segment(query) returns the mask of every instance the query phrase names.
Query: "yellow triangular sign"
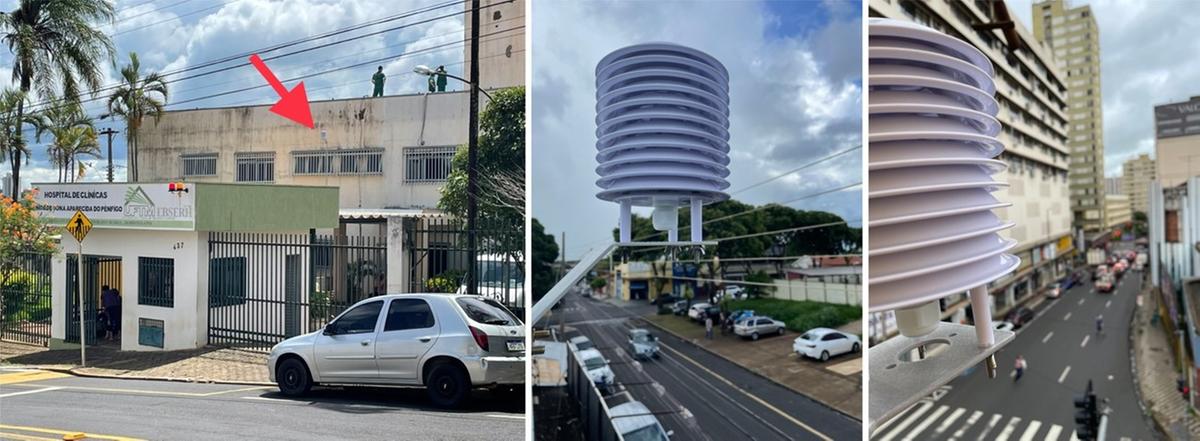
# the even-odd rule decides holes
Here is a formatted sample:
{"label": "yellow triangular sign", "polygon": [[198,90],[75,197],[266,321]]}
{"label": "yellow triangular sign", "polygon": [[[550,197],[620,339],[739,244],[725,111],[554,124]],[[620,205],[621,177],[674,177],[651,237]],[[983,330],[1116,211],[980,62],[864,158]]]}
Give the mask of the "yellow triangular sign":
{"label": "yellow triangular sign", "polygon": [[78,242],[82,242],[90,230],[92,229],[93,225],[89,218],[81,211],[77,211],[68,222],[66,228],[76,239]]}

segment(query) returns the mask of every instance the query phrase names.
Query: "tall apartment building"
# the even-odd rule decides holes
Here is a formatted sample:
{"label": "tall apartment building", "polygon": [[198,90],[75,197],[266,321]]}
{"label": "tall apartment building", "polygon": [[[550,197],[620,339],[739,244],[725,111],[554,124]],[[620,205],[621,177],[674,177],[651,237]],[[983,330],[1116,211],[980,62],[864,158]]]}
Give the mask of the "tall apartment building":
{"label": "tall apartment building", "polygon": [[1106,218],[1104,224],[1106,228],[1115,228],[1125,224],[1132,219],[1132,213],[1129,196],[1122,194],[1107,194],[1105,197],[1105,208]]}
{"label": "tall apartment building", "polygon": [[1109,177],[1105,178],[1105,194],[1124,194],[1122,189],[1124,180],[1120,175],[1116,177]]}
{"label": "tall apartment building", "polygon": [[[1049,48],[1038,41],[1019,23],[1014,26],[1021,44],[1016,47],[1008,46],[1002,31],[977,29],[975,25],[994,22],[991,2],[891,0],[869,0],[869,16],[916,22],[965,41],[980,49],[994,66],[997,92],[995,97],[1000,104],[998,118],[1004,128],[998,137],[1007,149],[1000,158],[1008,163],[1008,171],[996,177],[1009,182],[1009,187],[996,192],[997,197],[1014,205],[997,211],[999,217],[1016,221],[1017,226],[1003,233],[1019,242],[1014,251],[1021,259],[1021,267],[1010,276],[991,284],[996,313],[1002,314],[1014,305],[1034,296],[1030,295],[1065,274],[1070,254],[1074,249],[1068,183],[1069,153],[1066,146],[1068,129],[1067,89],[1062,72],[1055,65]],[[964,314],[965,301],[948,302],[944,314],[958,321]]]}
{"label": "tall apartment building", "polygon": [[1171,188],[1186,182],[1188,178],[1200,175],[1200,96],[1193,96],[1189,100],[1155,106],[1154,113],[1156,133],[1155,152],[1157,178],[1164,188]]}
{"label": "tall apartment building", "polygon": [[1126,161],[1123,165],[1123,173],[1120,193],[1129,196],[1131,211],[1146,213],[1149,208],[1149,193],[1150,183],[1157,178],[1155,161],[1147,154],[1141,154],[1137,158]]}
{"label": "tall apartment building", "polygon": [[1064,0],[1049,0],[1033,4],[1032,14],[1034,36],[1051,47],[1059,70],[1065,74],[1068,91],[1069,115],[1068,146],[1071,156],[1070,175],[1071,203],[1075,225],[1087,231],[1101,230],[1105,224],[1103,123],[1101,93],[1099,29],[1088,5],[1071,8]]}

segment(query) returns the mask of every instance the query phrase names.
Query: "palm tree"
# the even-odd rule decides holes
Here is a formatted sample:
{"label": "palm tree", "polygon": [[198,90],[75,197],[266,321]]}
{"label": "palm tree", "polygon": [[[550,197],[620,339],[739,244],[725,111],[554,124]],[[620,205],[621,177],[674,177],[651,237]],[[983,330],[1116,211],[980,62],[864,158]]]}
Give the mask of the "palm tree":
{"label": "palm tree", "polygon": [[22,137],[18,136],[24,125],[34,123],[37,119],[32,115],[24,115],[19,110],[27,100],[27,95],[19,89],[7,88],[0,93],[0,153],[0,163],[22,155],[29,155],[28,149]]}
{"label": "palm tree", "polygon": [[[13,55],[12,78],[19,83],[20,90],[26,94],[35,89],[43,99],[54,97],[57,90],[61,90],[64,98],[69,101],[78,100],[81,85],[95,91],[100,87],[103,76],[101,67],[103,62],[112,60],[115,50],[111,39],[98,28],[93,26],[94,22],[112,22],[115,16],[114,6],[107,0],[19,0],[18,8],[0,16],[0,38],[9,48]],[[14,182],[19,182],[22,156],[27,152],[19,149],[8,150]],[[23,120],[25,113],[24,100],[17,107],[18,120]],[[19,129],[15,133],[16,145],[23,145],[22,133]]]}
{"label": "palm tree", "polygon": [[166,82],[158,72],[152,72],[144,77],[140,77],[140,64],[136,52],[130,52],[131,63],[121,69],[122,85],[111,94],[108,101],[108,109],[110,114],[122,117],[126,122],[126,134],[127,138],[129,181],[133,182],[137,180],[137,150],[138,132],[145,116],[154,117],[156,125],[161,118],[168,95],[168,88]]}
{"label": "palm tree", "polygon": [[88,117],[78,103],[69,103],[64,105],[52,106],[41,112],[33,123],[36,129],[36,138],[40,142],[43,134],[49,133],[55,139],[47,148],[51,160],[59,169],[59,182],[74,181],[76,176],[83,172],[73,173],[73,169],[78,167],[78,157],[82,155],[99,156],[98,136],[94,128],[92,119]]}

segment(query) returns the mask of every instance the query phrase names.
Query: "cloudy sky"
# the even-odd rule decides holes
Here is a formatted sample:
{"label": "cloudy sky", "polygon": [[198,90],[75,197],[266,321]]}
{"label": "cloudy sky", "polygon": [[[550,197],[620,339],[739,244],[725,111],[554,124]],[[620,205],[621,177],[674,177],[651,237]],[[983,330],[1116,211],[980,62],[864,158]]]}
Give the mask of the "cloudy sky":
{"label": "cloudy sky", "polygon": [[[1200,93],[1200,38],[1196,38],[1196,24],[1200,22],[1200,6],[1193,0],[1075,0],[1072,5],[1090,5],[1100,29],[1102,90],[1104,121],[1106,176],[1119,176],[1122,163],[1143,153],[1154,155],[1153,106],[1161,104],[1185,100]],[[1008,5],[1028,28],[1032,27],[1031,0],[1009,0]]]}
{"label": "cloudy sky", "polygon": [[[617,220],[618,205],[596,199],[594,66],[605,54],[635,43],[666,41],[694,47],[713,55],[729,69],[731,80],[731,190],[737,200],[754,204],[779,202],[861,181],[861,153],[856,152],[741,193],[739,189],[861,143],[861,3],[804,1],[695,3],[663,1],[631,2],[540,2],[532,7],[533,33],[532,103],[533,213],[555,237],[566,231],[568,258],[575,258],[610,237]],[[859,188],[792,203],[793,208],[832,211],[860,226],[861,200]]]}
{"label": "cloudy sky", "polygon": [[[446,0],[120,0],[115,3],[118,14],[115,24],[101,28],[113,38],[117,51],[117,66],[128,64],[128,52],[137,51],[144,71],[169,72],[196,66],[206,62],[429,7],[451,3]],[[463,56],[463,13],[440,19],[435,18],[462,11],[461,3],[275,51],[260,53],[280,80],[363,63],[367,65],[304,79],[310,100],[357,97],[371,94],[370,78],[379,64],[385,67],[387,95],[424,91],[425,79],[411,73],[413,65],[446,65],[449,72],[461,75]],[[170,84],[170,103],[261,85],[259,89],[167,106],[172,109],[272,103],[278,98],[243,56],[235,60],[166,77],[170,80],[236,65],[232,70]],[[46,163],[46,146],[34,145],[33,165],[21,170],[24,183],[56,180],[54,169]],[[0,47],[0,88],[11,85],[12,53]],[[114,138],[118,180],[124,177],[125,142],[122,134]],[[379,34],[273,60],[269,57],[386,30]],[[105,114],[103,99],[84,106],[92,116]],[[114,83],[119,67],[108,66],[106,85]],[[97,120],[97,128],[112,127],[124,131],[123,124]],[[0,0],[0,10],[15,10],[17,1]],[[90,171],[84,180],[100,180],[103,173]],[[524,26],[524,17],[513,17],[513,27]],[[0,176],[10,167],[6,164],[0,166]],[[296,82],[285,83],[291,89]]]}

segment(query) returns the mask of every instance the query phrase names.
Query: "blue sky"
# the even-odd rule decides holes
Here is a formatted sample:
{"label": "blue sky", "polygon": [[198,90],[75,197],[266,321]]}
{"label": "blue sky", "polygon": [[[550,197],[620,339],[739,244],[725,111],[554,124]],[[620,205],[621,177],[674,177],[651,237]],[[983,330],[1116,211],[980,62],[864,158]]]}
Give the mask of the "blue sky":
{"label": "blue sky", "polygon": [[[197,64],[425,7],[447,2],[443,0],[117,0],[117,24],[102,27],[113,39],[117,50],[116,67],[108,66],[105,84],[114,83],[119,66],[127,64],[129,51],[137,51],[144,71],[169,72]],[[304,80],[311,101],[370,95],[370,78],[377,65],[383,65],[387,74],[386,94],[414,93],[424,90],[424,79],[410,73],[415,64],[444,65],[453,73],[461,73],[462,50],[462,14],[417,25],[416,21],[462,11],[462,5],[456,5],[261,55],[263,58],[399,26],[411,26],[309,52],[266,61],[280,80],[382,58],[382,62]],[[245,64],[229,71],[170,84],[170,103],[266,83],[244,59],[232,62],[168,77],[172,79],[217,68]],[[180,105],[168,105],[168,109],[273,103],[277,98],[269,87]],[[33,163],[22,170],[23,181],[53,181],[57,176],[47,162],[45,145],[34,145]],[[11,85],[12,56],[6,47],[0,49],[0,88]],[[113,137],[118,180],[124,177],[125,139],[123,134]],[[85,105],[85,110],[96,116],[104,113],[103,100]],[[402,58],[396,55],[442,44],[449,46]],[[98,119],[96,127],[124,130],[123,124]],[[84,180],[101,180],[102,170],[89,171]],[[0,9],[7,11],[16,8],[16,1],[0,1]],[[10,167],[6,164],[0,166],[0,175]],[[523,23],[523,18],[514,18],[514,23]]]}
{"label": "blue sky", "polygon": [[[731,192],[861,142],[861,2],[803,1],[766,2],[740,1],[702,3],[663,1],[659,2],[540,2],[533,6],[532,129],[532,213],[555,237],[566,231],[568,259],[580,256],[590,247],[609,239],[617,220],[617,205],[595,199],[594,66],[601,57],[622,46],[649,41],[668,41],[695,47],[721,60],[731,74]],[[738,200],[754,204],[783,201],[861,181],[861,153],[854,153],[735,195]],[[860,226],[862,193],[856,188],[790,204],[793,208],[832,211]]]}

